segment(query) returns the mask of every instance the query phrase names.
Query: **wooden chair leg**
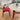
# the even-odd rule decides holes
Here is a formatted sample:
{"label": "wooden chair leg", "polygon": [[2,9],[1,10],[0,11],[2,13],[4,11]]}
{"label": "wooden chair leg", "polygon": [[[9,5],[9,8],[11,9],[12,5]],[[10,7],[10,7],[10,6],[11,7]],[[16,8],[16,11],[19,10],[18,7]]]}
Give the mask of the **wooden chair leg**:
{"label": "wooden chair leg", "polygon": [[4,12],[3,10],[2,17],[4,17]]}
{"label": "wooden chair leg", "polygon": [[2,17],[4,17],[4,13],[2,13]]}

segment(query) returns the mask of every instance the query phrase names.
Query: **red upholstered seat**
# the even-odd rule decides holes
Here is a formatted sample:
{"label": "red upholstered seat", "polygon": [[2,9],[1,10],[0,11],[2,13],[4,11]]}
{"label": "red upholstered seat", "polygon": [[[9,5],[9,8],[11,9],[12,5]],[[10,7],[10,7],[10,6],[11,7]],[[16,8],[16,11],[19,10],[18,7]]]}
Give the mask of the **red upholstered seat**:
{"label": "red upholstered seat", "polygon": [[4,11],[10,11],[10,8],[5,8]]}

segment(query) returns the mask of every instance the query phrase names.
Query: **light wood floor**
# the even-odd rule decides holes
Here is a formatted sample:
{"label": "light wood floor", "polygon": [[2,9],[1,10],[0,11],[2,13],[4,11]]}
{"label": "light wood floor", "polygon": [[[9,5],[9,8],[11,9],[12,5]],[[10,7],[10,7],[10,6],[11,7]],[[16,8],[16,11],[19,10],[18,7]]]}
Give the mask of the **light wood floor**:
{"label": "light wood floor", "polygon": [[10,16],[6,16],[5,14],[6,14],[4,11],[4,17],[2,17],[3,10],[1,8],[0,10],[0,20],[12,20]]}
{"label": "light wood floor", "polygon": [[[3,18],[2,15],[3,12],[2,11],[4,10],[0,9],[0,20],[11,20],[13,19],[9,16],[6,17],[6,14]],[[14,20],[20,20],[20,14],[16,14],[14,17]],[[5,14],[5,13],[4,12],[4,14]]]}

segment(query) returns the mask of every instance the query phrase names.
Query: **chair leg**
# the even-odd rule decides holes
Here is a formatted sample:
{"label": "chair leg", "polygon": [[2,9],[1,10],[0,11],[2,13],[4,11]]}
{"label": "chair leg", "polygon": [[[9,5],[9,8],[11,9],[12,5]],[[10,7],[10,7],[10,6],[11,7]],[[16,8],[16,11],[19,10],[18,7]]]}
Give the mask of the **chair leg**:
{"label": "chair leg", "polygon": [[4,12],[3,10],[2,17],[4,17]]}

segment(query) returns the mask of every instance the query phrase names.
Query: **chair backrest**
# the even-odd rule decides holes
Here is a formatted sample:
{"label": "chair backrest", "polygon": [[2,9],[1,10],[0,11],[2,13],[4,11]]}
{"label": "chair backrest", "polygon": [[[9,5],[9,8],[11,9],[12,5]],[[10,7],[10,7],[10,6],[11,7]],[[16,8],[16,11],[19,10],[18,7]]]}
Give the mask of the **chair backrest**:
{"label": "chair backrest", "polygon": [[15,10],[13,10],[13,13],[15,13]]}
{"label": "chair backrest", "polygon": [[4,6],[3,9],[5,8]]}

